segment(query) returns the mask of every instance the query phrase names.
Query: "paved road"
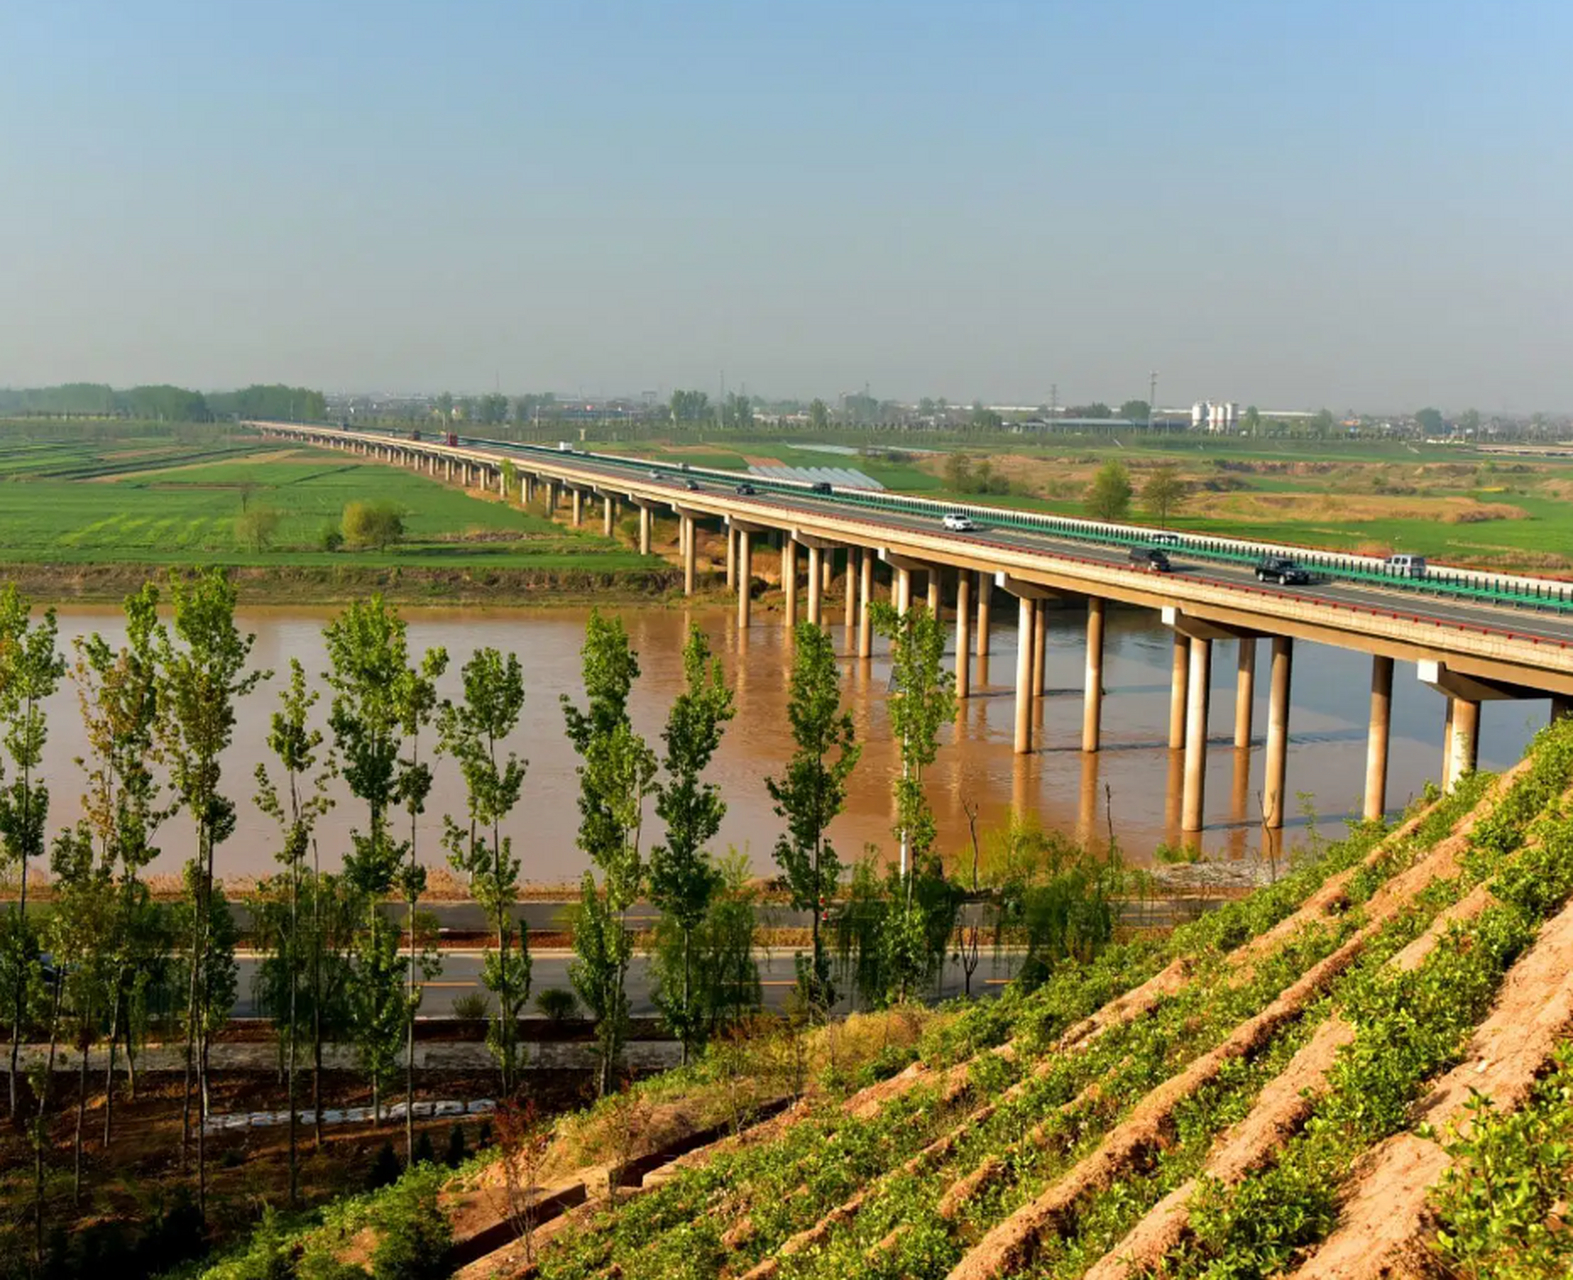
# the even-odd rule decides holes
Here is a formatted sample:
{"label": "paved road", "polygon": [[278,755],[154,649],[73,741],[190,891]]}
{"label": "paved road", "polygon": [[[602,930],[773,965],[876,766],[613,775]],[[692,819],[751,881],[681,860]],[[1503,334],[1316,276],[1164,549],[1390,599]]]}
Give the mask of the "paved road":
{"label": "paved road", "polygon": [[[1293,596],[1379,608],[1439,621],[1458,622],[1519,634],[1573,643],[1573,617],[1504,605],[1477,604],[1428,596],[1417,591],[1348,582],[1329,582],[1272,588]],[[745,502],[771,512],[775,523],[790,523],[791,513],[832,508],[865,522],[930,533],[938,531],[938,519],[843,505],[836,498],[809,494],[787,496],[769,491],[738,500],[730,482],[695,477],[700,492],[724,493],[733,500]],[[969,538],[1118,565],[1129,563],[1126,548],[1044,533],[990,527],[986,516],[975,516],[979,528]],[[1256,584],[1251,566],[1202,561],[1186,563],[1184,549],[1171,551],[1177,571],[1190,579],[1230,587]],[[578,454],[563,460],[575,468],[625,480],[637,478],[641,485],[670,488],[673,500],[681,503],[687,490],[681,482],[651,479],[632,464],[623,466]],[[508,442],[466,438],[463,445],[534,457],[545,465],[551,461],[536,451]]]}
{"label": "paved road", "polygon": [[[450,1016],[456,998],[480,991],[481,952],[470,950],[444,953],[443,973],[426,985],[421,1012],[422,1017]],[[794,983],[793,951],[779,949],[756,953],[765,1009],[783,1010]],[[568,967],[574,955],[567,951],[549,951],[532,955],[532,993],[554,987],[569,988]],[[980,965],[973,978],[973,994],[998,993],[1014,973],[1020,954],[1005,953],[997,965],[989,948],[985,944]],[[647,957],[636,955],[628,977],[628,991],[633,1017],[655,1016]],[[258,963],[254,956],[244,955],[239,959],[238,999],[232,1016],[243,1018],[262,1016],[251,993]],[[963,974],[960,964],[947,961],[943,993],[948,997],[962,994]],[[850,1006],[844,1000],[838,1009],[846,1012]]]}

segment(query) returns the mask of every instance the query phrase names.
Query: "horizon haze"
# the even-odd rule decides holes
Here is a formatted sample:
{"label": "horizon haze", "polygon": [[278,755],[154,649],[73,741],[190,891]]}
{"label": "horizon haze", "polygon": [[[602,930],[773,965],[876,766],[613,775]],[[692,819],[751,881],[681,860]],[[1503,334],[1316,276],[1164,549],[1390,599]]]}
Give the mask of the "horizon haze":
{"label": "horizon haze", "polygon": [[0,85],[7,187],[0,231],[11,257],[0,277],[0,386],[90,381],[218,387],[277,381],[342,390],[406,387],[606,394],[689,386],[827,399],[868,385],[876,396],[1031,403],[1144,398],[1154,369],[1162,405],[1214,398],[1282,407],[1566,410],[1573,402],[1562,344],[1573,314],[1573,254],[1561,224],[1571,181],[1551,160],[1566,149],[1560,58],[1573,36],[1573,9],[1543,0],[1485,9],[1460,3],[1114,3],[1092,6],[871,1],[753,5],[398,0],[236,9],[165,0],[129,7],[91,0],[7,14],[11,73]]}

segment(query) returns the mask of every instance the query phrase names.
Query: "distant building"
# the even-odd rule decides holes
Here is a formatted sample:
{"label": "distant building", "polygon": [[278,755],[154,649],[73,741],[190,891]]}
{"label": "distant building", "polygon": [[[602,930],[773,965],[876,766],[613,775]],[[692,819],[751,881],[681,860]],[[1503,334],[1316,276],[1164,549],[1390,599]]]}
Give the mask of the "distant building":
{"label": "distant building", "polygon": [[1238,429],[1240,418],[1239,404],[1232,402],[1212,402],[1200,401],[1193,404],[1191,414],[1191,425],[1194,430],[1205,429],[1213,433],[1232,432]]}

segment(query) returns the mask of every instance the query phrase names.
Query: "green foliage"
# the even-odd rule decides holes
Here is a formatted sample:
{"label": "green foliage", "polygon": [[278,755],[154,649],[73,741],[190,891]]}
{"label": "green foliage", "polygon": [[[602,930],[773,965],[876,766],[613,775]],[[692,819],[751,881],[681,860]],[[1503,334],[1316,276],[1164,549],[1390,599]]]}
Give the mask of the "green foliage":
{"label": "green foliage", "polygon": [[626,704],[640,667],[621,620],[591,612],[582,653],[586,707],[581,710],[565,695],[560,695],[569,739],[580,759],[579,845],[603,875],[599,887],[592,872],[585,875],[574,935],[578,958],[570,969],[570,980],[595,1019],[600,1050],[599,1091],[603,1096],[612,1091],[629,1020],[624,978],[632,955],[632,937],[623,916],[636,900],[645,876],[641,843],[644,801],[651,791],[656,768],[655,755],[631,725]]}
{"label": "green foliage", "polygon": [[464,1163],[468,1156],[468,1152],[463,1125],[456,1121],[450,1128],[443,1158],[444,1165],[450,1169],[455,1169]]}
{"label": "green foliage", "polygon": [[1111,460],[1100,467],[1087,491],[1085,506],[1088,515],[1093,519],[1105,521],[1117,521],[1125,519],[1129,513],[1133,490],[1129,474],[1125,466],[1116,460]]}
{"label": "green foliage", "polygon": [[1141,500],[1144,510],[1162,527],[1166,526],[1169,519],[1183,504],[1189,493],[1189,486],[1179,478],[1176,468],[1171,464],[1164,464],[1154,469],[1141,488]]}
{"label": "green foliage", "polygon": [[353,548],[373,548],[380,551],[402,540],[405,532],[403,514],[397,506],[387,500],[369,501],[356,500],[345,505],[341,520],[341,529],[345,544]]}
{"label": "green foliage", "polygon": [[959,452],[951,452],[946,458],[944,470],[945,486],[948,491],[964,494],[988,494],[1005,495],[1011,492],[1009,477],[993,471],[993,462],[986,457],[974,461],[969,455]]}
{"label": "green foliage", "polygon": [[560,1026],[578,1016],[579,1008],[578,998],[571,989],[556,987],[551,987],[543,990],[537,994],[535,1004],[538,1011],[552,1024]]}
{"label": "green foliage", "polygon": [[842,704],[840,671],[828,633],[813,623],[803,621],[796,630],[787,709],[795,747],[784,776],[765,779],[777,815],[787,822],[787,831],[776,840],[775,859],[786,876],[794,909],[812,911],[812,948],[809,972],[801,977],[810,1008],[826,1012],[835,1001],[821,928],[840,877],[842,864],[826,832],[846,803],[847,780],[861,755],[851,714]]}
{"label": "green foliage", "polygon": [[706,874],[715,886],[702,916],[685,929],[675,916],[663,915],[656,923],[650,957],[655,1001],[665,1020],[693,1046],[701,1046],[727,1030],[741,1025],[760,1008],[761,988],[753,948],[756,931],[756,901],[746,857],[735,853],[723,859],[706,859]]}
{"label": "green foliage", "polygon": [[366,1177],[366,1189],[370,1191],[392,1185],[398,1181],[403,1172],[403,1168],[390,1142],[385,1141],[378,1147]]}
{"label": "green foliage", "polygon": [[283,518],[281,513],[274,507],[263,505],[255,505],[249,507],[235,518],[234,527],[236,540],[243,546],[260,553],[267,550],[271,545]]}
{"label": "green foliage", "polygon": [[1449,1273],[1465,1280],[1551,1280],[1573,1273],[1573,1234],[1566,1225],[1568,1187],[1573,1184],[1573,1046],[1564,1045],[1557,1055],[1553,1070],[1539,1082],[1525,1105],[1515,1111],[1501,1112],[1488,1097],[1476,1094],[1471,1100],[1465,1125],[1445,1136],[1453,1165],[1431,1196],[1437,1221],[1436,1247]]}
{"label": "green foliage", "polygon": [[705,848],[718,832],[727,807],[717,785],[700,780],[721,742],[725,724],[734,717],[733,695],[724,682],[720,661],[712,658],[705,634],[693,623],[682,653],[686,686],[673,702],[663,734],[665,778],[656,783],[656,812],[665,824],[665,839],[650,850],[650,898],[668,925],[668,943],[676,941],[676,972],[667,967],[658,986],[657,1002],[667,1025],[683,1043],[685,1056],[700,1045],[715,1023],[694,999],[694,968],[708,963],[702,950],[696,950],[694,934],[705,921],[722,882],[722,874]]}

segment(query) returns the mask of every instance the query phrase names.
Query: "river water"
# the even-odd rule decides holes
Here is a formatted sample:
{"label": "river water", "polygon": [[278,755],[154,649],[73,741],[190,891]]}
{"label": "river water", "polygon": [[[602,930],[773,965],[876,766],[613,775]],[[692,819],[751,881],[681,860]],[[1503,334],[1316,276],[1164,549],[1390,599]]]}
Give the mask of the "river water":
{"label": "river water", "polygon": [[[1015,628],[996,620],[987,672],[953,730],[946,731],[929,787],[947,857],[963,857],[969,847],[966,808],[976,806],[982,831],[1003,824],[1013,807],[1033,813],[1044,826],[1102,842],[1111,828],[1124,852],[1141,862],[1163,841],[1178,842],[1179,755],[1166,748],[1171,635],[1150,612],[1110,608],[1106,619],[1104,751],[1087,757],[1080,750],[1084,614],[1074,611],[1050,614],[1046,696],[1040,703],[1036,754],[1012,754]],[[480,645],[518,652],[526,673],[528,702],[510,747],[530,762],[522,800],[509,826],[526,880],[547,884],[576,880],[588,863],[576,848],[576,760],[563,733],[559,694],[580,697],[579,660],[585,613],[555,610],[409,611],[411,652],[441,644],[451,656],[442,694],[459,695],[458,666]],[[737,713],[711,772],[730,806],[716,847],[736,846],[766,873],[780,826],[763,781],[781,770],[792,748],[784,706],[791,651],[777,619],[757,619],[740,654],[732,610],[620,609],[643,667],[631,704],[636,726],[657,747],[666,709],[681,683],[680,650],[690,619],[705,628],[736,692]],[[1288,839],[1302,839],[1309,809],[1325,834],[1361,803],[1370,659],[1357,653],[1301,643],[1295,651],[1288,789],[1307,798],[1292,807]],[[271,872],[277,831],[251,802],[255,766],[265,758],[267,723],[292,656],[316,674],[325,665],[320,631],[329,611],[244,611],[241,625],[255,633],[254,664],[277,672],[241,709],[235,745],[224,759],[226,786],[239,803],[239,829],[218,855],[220,874],[252,876]],[[1204,850],[1235,857],[1259,853],[1267,647],[1258,654],[1256,742],[1249,754],[1233,750],[1234,647],[1215,643]],[[844,659],[845,687],[865,749],[832,837],[845,860],[871,845],[891,853],[891,782],[898,767],[885,713],[889,663],[878,655],[871,662]],[[1389,803],[1399,808],[1440,770],[1444,700],[1417,681],[1413,665],[1400,665],[1395,676]],[[85,749],[74,688],[68,682],[48,705],[50,732],[45,768],[52,790],[52,828],[77,818],[83,774],[74,761]],[[1549,712],[1544,702],[1485,704],[1479,753],[1482,768],[1500,769],[1514,762]],[[463,785],[450,761],[441,763],[420,838],[427,861],[440,862],[441,813],[463,814]],[[361,812],[344,792],[320,829],[323,867],[335,867]],[[62,642],[96,630],[117,645],[124,631],[117,611],[80,608],[61,611]],[[192,850],[188,819],[180,815],[163,829],[153,873],[174,873]],[[843,626],[831,628],[839,652],[848,650]]]}

